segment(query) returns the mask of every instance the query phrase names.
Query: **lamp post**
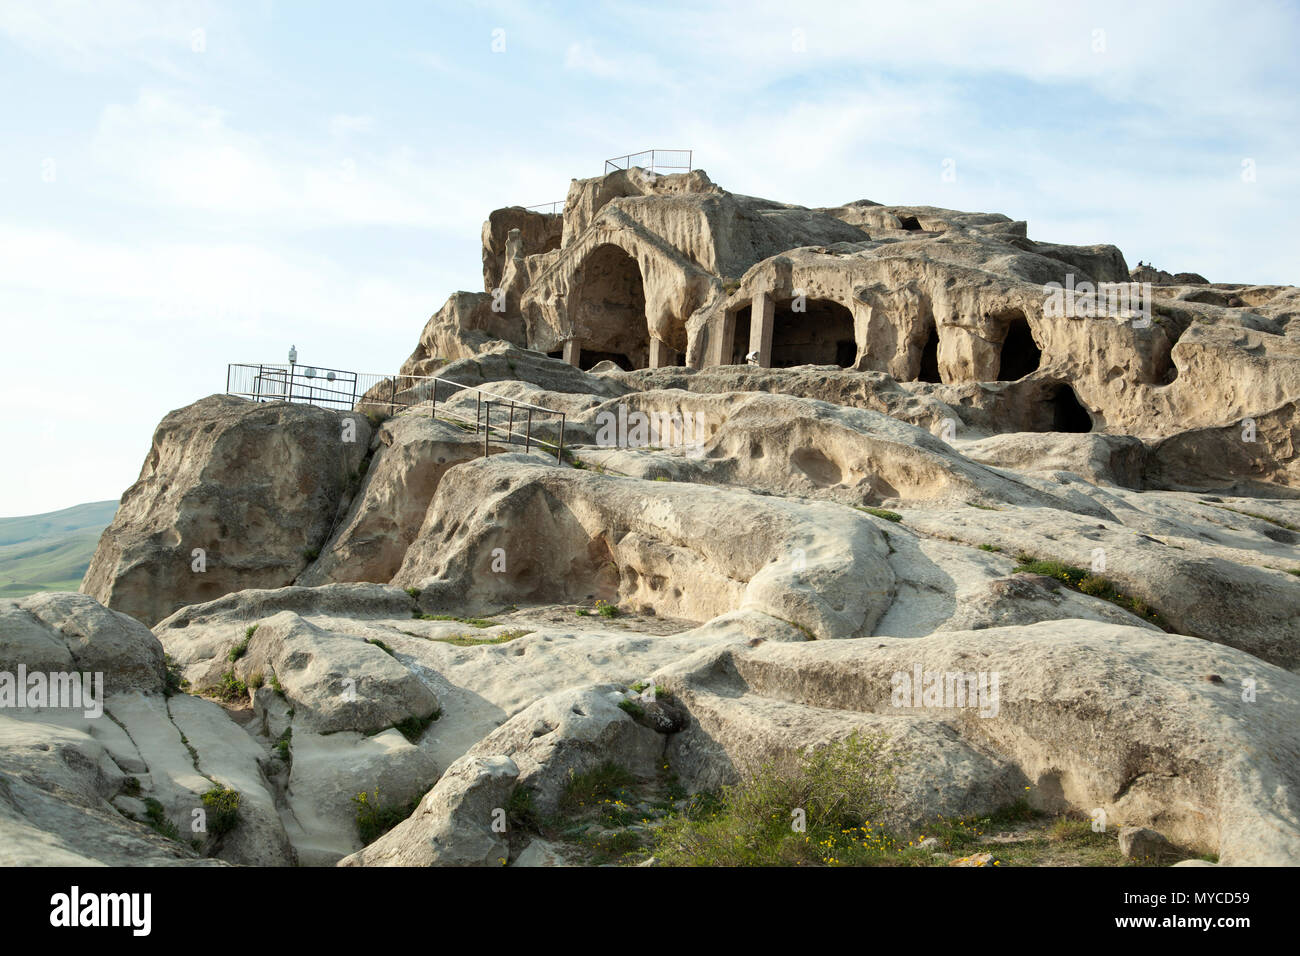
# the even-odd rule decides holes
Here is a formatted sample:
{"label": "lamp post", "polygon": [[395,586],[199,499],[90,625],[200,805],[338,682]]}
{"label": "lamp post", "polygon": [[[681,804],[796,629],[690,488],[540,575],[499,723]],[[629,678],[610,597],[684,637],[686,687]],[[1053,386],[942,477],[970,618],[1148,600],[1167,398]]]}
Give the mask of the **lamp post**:
{"label": "lamp post", "polygon": [[288,393],[287,401],[292,402],[294,372],[298,354],[296,349],[296,345],[291,345],[288,355],[290,369],[287,393]]}

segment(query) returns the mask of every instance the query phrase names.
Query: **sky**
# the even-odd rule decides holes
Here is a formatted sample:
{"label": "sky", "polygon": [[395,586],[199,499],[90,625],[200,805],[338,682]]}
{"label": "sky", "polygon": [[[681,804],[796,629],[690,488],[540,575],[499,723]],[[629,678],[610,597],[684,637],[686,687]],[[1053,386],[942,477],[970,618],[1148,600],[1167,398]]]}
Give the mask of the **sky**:
{"label": "sky", "polygon": [[728,190],[815,207],[862,199],[1000,213],[1027,221],[1032,239],[1118,245],[1132,267],[1140,260],[1222,281],[1300,284],[1300,5],[1293,3],[849,2],[462,3],[145,0],[0,0],[0,392],[5,402],[0,517],[38,513],[119,496],[136,478],[162,415],[224,388],[227,362],[283,362],[292,343],[305,364],[391,374],[411,352],[426,321],[456,289],[482,290],[479,228],[492,208],[563,200],[571,179],[600,175],[606,158],[651,147],[694,149],[695,165]]}

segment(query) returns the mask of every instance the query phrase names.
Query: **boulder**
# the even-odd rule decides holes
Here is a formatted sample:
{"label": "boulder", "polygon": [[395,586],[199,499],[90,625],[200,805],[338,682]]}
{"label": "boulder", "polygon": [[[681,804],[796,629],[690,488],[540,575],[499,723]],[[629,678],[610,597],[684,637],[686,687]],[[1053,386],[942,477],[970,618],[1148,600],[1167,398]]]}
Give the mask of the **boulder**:
{"label": "boulder", "polygon": [[152,625],[183,605],[207,601],[244,588],[273,588],[290,584],[325,541],[367,454],[372,427],[363,415],[282,402],[262,403],[218,394],[168,414],[159,425],[139,478],[124,494],[121,505],[102,536],[81,589],[105,605]]}

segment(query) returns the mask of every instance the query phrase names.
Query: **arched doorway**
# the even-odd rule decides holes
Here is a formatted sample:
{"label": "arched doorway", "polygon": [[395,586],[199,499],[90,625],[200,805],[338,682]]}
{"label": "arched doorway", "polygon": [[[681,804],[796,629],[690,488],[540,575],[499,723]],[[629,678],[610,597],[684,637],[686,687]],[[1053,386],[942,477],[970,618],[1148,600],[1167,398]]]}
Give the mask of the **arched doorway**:
{"label": "arched doorway", "polygon": [[1022,378],[1038,369],[1041,361],[1041,351],[1034,339],[1028,322],[1022,314],[1016,314],[1009,322],[1001,350],[998,377],[998,381],[1014,381]]}
{"label": "arched doorway", "polygon": [[579,367],[585,370],[607,359],[627,370],[647,367],[649,363],[649,342],[642,275],[636,260],[619,246],[605,243],[591,251],[581,263],[574,289],[569,295],[568,312],[574,335],[580,344]]}
{"label": "arched doorway", "polygon": [[794,311],[797,300],[789,299],[775,303],[771,364],[775,369],[807,364],[851,367],[856,363],[857,347],[852,314],[848,308],[833,300],[808,298],[803,300],[803,311]]}

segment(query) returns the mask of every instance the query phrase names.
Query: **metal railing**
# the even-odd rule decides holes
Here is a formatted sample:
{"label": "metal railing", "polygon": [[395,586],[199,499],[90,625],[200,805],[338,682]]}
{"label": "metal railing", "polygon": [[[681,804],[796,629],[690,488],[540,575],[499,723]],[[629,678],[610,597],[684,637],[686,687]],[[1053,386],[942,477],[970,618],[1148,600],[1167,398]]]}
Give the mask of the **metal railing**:
{"label": "metal railing", "polygon": [[[429,402],[432,418],[448,421],[484,435],[484,456],[490,455],[491,436],[504,434],[506,444],[517,444],[521,438],[526,454],[534,446],[554,449],[558,461],[563,460],[566,413],[508,398],[478,386],[470,386],[437,376],[383,375],[297,365],[266,363],[230,363],[227,374],[227,394],[262,402],[277,401],[305,403],[323,407],[360,410],[365,406],[388,407],[391,414]],[[549,441],[534,433],[534,418],[559,417],[558,441]],[[472,420],[454,404],[458,392],[474,392],[475,408]],[[491,422],[493,405],[508,411],[506,428]],[[439,387],[448,388],[439,415]]]}
{"label": "metal railing", "polygon": [[605,160],[604,173],[638,167],[654,172],[661,170],[688,171],[693,170],[693,150],[676,150],[650,149]]}
{"label": "metal railing", "polygon": [[549,214],[562,214],[566,205],[566,201],[558,201],[556,202],[539,204],[522,207],[529,211],[544,211]]}

